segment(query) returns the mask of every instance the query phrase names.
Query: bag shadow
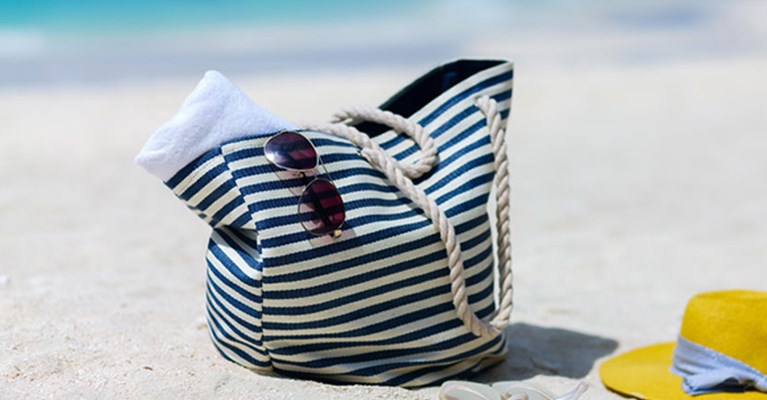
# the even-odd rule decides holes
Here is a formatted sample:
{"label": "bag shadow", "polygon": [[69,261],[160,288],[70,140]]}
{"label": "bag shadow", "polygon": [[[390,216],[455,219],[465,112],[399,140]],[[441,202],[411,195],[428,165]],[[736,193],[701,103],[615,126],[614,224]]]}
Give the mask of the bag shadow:
{"label": "bag shadow", "polygon": [[559,328],[542,327],[523,323],[515,323],[506,329],[509,345],[507,358],[501,363],[476,377],[479,382],[492,382],[514,380],[523,380],[539,375],[559,376],[576,379],[582,378],[589,374],[598,359],[613,353],[619,343],[613,339],[581,333]]}

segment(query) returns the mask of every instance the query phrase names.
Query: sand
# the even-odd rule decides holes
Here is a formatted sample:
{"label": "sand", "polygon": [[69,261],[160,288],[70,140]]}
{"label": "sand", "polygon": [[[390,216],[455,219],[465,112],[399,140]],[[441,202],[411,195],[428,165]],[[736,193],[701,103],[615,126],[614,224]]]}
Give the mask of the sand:
{"label": "sand", "polygon": [[[596,373],[600,362],[609,355],[639,346],[674,340],[686,300],[699,291],[728,288],[767,289],[767,118],[765,104],[767,59],[731,59],[723,61],[696,61],[616,68],[531,69],[518,64],[510,131],[513,189],[513,243],[516,292],[509,360],[476,380],[532,380],[563,392],[582,379],[592,386],[585,399],[620,398],[603,388]],[[64,398],[434,399],[438,389],[408,390],[382,387],[336,386],[260,375],[224,361],[210,343],[204,320],[204,255],[208,229],[159,182],[131,162],[150,132],[172,115],[196,82],[190,78],[156,82],[0,90],[0,398]],[[393,71],[371,69],[342,75],[327,72],[312,76],[233,76],[234,81],[261,104],[284,117],[299,121],[324,119],[338,106],[357,103],[376,104],[423,71],[405,66]]]}

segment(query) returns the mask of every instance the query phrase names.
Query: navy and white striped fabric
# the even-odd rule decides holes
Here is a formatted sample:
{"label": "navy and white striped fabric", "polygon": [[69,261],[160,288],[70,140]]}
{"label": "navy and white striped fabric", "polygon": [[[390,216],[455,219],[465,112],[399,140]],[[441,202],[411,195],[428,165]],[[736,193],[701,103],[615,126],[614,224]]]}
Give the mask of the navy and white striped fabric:
{"label": "navy and white striped fabric", "polygon": [[[332,382],[348,382],[412,387],[433,384],[483,369],[499,361],[505,353],[506,337],[477,337],[467,330],[457,316],[452,301],[445,248],[430,220],[361,156],[357,148],[346,140],[320,132],[303,131],[315,146],[345,202],[346,218],[341,238],[316,237],[306,233],[297,220],[297,195],[306,180],[281,177],[263,155],[263,145],[272,133],[241,138],[208,151],[178,172],[165,183],[201,217],[214,227],[208,250],[207,310],[210,333],[217,349],[227,359],[248,368]],[[484,62],[482,67],[438,93],[407,118],[419,122],[434,139],[439,149],[439,166],[416,183],[443,208],[459,234],[471,307],[481,319],[489,317],[494,308],[494,259],[487,205],[493,177],[493,156],[485,117],[473,102],[485,94],[497,100],[504,120],[509,114],[513,66],[506,62]],[[397,159],[412,162],[418,158],[418,147],[410,139],[389,130],[373,138]],[[400,96],[419,95],[405,91]]]}

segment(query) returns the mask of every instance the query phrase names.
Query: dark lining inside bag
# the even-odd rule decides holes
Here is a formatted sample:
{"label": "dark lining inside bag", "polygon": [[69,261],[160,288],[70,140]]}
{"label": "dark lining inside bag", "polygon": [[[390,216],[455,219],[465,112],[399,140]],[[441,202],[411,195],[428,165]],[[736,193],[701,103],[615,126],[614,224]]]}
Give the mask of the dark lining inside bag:
{"label": "dark lining inside bag", "polygon": [[[438,96],[469,77],[483,70],[502,64],[504,61],[490,60],[459,60],[432,70],[403,89],[381,105],[380,108],[408,118]],[[363,122],[353,126],[372,137],[389,130],[389,127],[373,122]]]}

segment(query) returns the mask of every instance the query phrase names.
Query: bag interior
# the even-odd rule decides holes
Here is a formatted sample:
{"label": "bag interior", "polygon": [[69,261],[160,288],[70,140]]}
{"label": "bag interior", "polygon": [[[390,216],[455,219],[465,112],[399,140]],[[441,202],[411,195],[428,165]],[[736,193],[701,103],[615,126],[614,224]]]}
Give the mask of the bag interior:
{"label": "bag interior", "polygon": [[[408,118],[438,96],[469,77],[484,70],[498,65],[504,62],[500,60],[458,60],[433,69],[397,93],[382,104],[380,108]],[[371,136],[375,136],[389,130],[389,127],[373,122],[362,122],[355,125],[357,129]]]}

